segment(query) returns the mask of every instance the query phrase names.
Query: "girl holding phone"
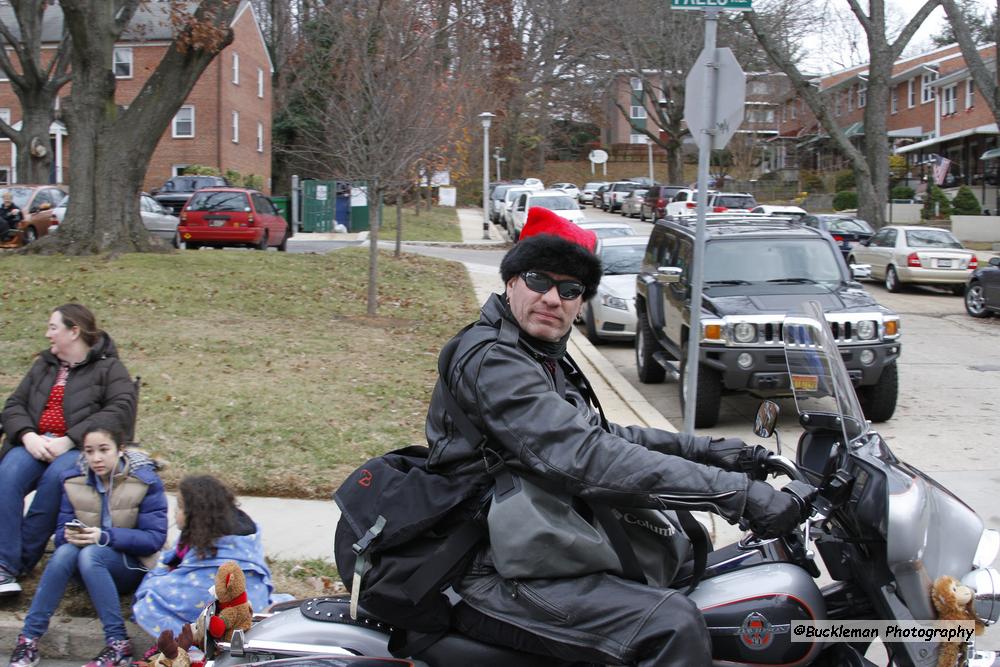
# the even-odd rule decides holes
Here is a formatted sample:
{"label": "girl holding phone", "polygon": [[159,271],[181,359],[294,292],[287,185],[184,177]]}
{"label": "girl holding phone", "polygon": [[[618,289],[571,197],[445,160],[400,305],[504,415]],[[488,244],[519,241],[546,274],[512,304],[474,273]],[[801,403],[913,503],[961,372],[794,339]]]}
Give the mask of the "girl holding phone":
{"label": "girl holding phone", "polygon": [[82,439],[82,451],[77,467],[62,474],[63,492],[55,537],[56,548],[43,573],[10,661],[10,667],[34,667],[39,661],[38,641],[46,630],[71,578],[78,577],[86,587],[103,627],[107,646],[84,667],[125,667],[131,663],[131,650],[120,608],[119,595],[135,590],[149,567],[155,564],[157,553],[164,543],[167,532],[167,502],[161,481],[156,473],[157,464],[142,452],[123,449],[124,434],[109,428],[98,426],[87,429]]}

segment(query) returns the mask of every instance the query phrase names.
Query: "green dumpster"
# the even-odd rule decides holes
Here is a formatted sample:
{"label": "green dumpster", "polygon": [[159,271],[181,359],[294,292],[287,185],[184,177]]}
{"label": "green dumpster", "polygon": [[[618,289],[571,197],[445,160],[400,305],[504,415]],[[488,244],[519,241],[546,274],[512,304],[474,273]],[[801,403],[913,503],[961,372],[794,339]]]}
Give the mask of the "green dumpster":
{"label": "green dumpster", "polygon": [[272,196],[271,200],[277,209],[279,214],[284,218],[287,223],[291,224],[290,197],[286,196]]}
{"label": "green dumpster", "polygon": [[350,192],[350,231],[353,232],[365,231],[370,229],[369,210],[367,195],[367,185],[365,181],[353,183]]}

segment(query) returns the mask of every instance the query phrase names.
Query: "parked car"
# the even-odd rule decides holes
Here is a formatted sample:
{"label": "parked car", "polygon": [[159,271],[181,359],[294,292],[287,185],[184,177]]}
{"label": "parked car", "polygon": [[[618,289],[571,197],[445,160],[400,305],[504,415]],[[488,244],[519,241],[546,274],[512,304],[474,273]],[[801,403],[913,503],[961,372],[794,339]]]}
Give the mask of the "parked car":
{"label": "parked car", "polygon": [[596,294],[584,307],[582,317],[587,338],[594,344],[600,344],[607,339],[628,339],[634,337],[636,329],[635,297],[636,289],[636,276],[639,272],[646,246],[647,238],[639,236],[621,236],[599,240],[597,253],[602,263],[603,275]]}
{"label": "parked car", "polygon": [[612,237],[631,236],[637,236],[635,229],[629,224],[625,222],[609,221],[585,221],[576,223],[579,227],[593,231],[599,239]]}
{"label": "parked car", "polygon": [[227,187],[231,184],[225,178],[220,176],[183,175],[174,177],[165,182],[162,187],[152,192],[153,198],[172,214],[179,214],[191,195],[196,191],[203,188],[222,187]]}
{"label": "parked car", "polygon": [[257,191],[243,188],[205,188],[194,193],[182,210],[178,230],[181,240],[190,249],[196,249],[202,246],[220,247],[227,246],[245,246],[262,250],[275,245],[280,252],[286,250],[290,230],[288,224],[268,197]]}
{"label": "parked car", "polygon": [[581,190],[579,199],[581,204],[587,204],[585,203],[593,204],[594,194],[599,187],[609,185],[609,182],[587,182]]}
{"label": "parked car", "polygon": [[0,197],[5,193],[10,193],[15,207],[21,211],[22,219],[16,228],[22,232],[14,237],[4,245],[14,247],[30,244],[39,238],[48,234],[52,226],[58,226],[58,221],[54,221],[52,209],[66,196],[66,191],[60,187],[49,185],[20,185],[15,185],[0,187]]}
{"label": "parked car", "polygon": [[496,184],[492,189],[489,196],[490,205],[490,221],[494,224],[502,224],[503,217],[502,214],[504,206],[506,193],[509,189],[520,187],[519,185],[508,183]]}
{"label": "parked car", "polygon": [[750,211],[751,213],[773,215],[792,218],[794,219],[801,218],[808,215],[807,211],[797,206],[769,205],[758,205]]}
{"label": "parked car", "polygon": [[666,209],[667,205],[674,197],[679,192],[685,189],[684,186],[672,185],[653,185],[648,188],[641,206],[639,214],[640,220],[645,221],[647,218],[654,221],[666,216]]}
{"label": "parked car", "polygon": [[1000,313],[1000,257],[992,257],[987,265],[975,270],[970,278],[965,290],[965,304],[968,314],[977,318],[987,317],[992,313]]}
{"label": "parked car", "polygon": [[746,193],[714,192],[709,197],[707,203],[709,210],[716,213],[725,212],[749,212],[758,205],[752,194]]}
{"label": "parked car", "polygon": [[631,218],[638,217],[646,194],[646,189],[639,188],[634,190],[627,195],[621,203],[620,212],[623,216]]}
{"label": "parked car", "polygon": [[[177,229],[179,222],[179,218],[170,214],[147,193],[140,193],[140,213],[144,227],[153,235],[157,236],[168,242],[175,248],[182,248],[182,243]],[[69,195],[66,195],[58,205],[52,209],[53,219],[62,224],[69,202]],[[50,233],[57,231],[58,227],[54,224],[50,229]]]}
{"label": "parked car", "polygon": [[506,229],[513,237],[513,208],[521,194],[534,191],[519,185],[505,191],[503,204],[500,214],[500,225]]}
{"label": "parked car", "polygon": [[560,190],[542,190],[522,193],[518,198],[512,210],[512,225],[508,229],[513,240],[517,241],[526,221],[529,209],[536,206],[548,209],[562,217],[573,222],[581,222],[585,219],[575,199]]}
{"label": "parked car", "polygon": [[[788,396],[791,382],[782,352],[784,318],[805,300],[821,301],[867,418],[877,422],[891,418],[898,396],[899,316],[879,303],[854,280],[861,276],[844,263],[833,240],[827,234],[782,218],[765,218],[744,214],[717,214],[705,224],[704,279],[701,319],[703,341],[699,348],[698,381],[694,424],[697,429],[716,425],[724,393],[747,393],[762,397]],[[637,328],[635,346],[638,378],[644,383],[662,382],[668,368],[685,380],[691,284],[696,226],[689,217],[656,221],[636,283]]]}
{"label": "parked car", "polygon": [[574,183],[557,183],[552,185],[550,189],[562,190],[579,202],[580,200],[580,190]]}
{"label": "parked car", "polygon": [[849,258],[855,246],[871,238],[874,233],[873,228],[866,221],[849,215],[833,214],[821,214],[817,215],[806,215],[799,220],[803,224],[820,230],[829,233],[838,244],[845,259]]}
{"label": "parked car", "polygon": [[609,212],[613,212],[619,210],[626,196],[634,190],[641,187],[639,184],[629,181],[618,181],[612,183],[602,197],[602,210]]}
{"label": "parked car", "polygon": [[529,177],[524,179],[523,180],[522,186],[534,190],[542,190],[546,189],[544,185],[543,181],[537,178],[533,178]]}
{"label": "parked car", "polygon": [[[677,217],[689,215],[695,215],[697,206],[697,190],[690,188],[683,188],[676,193],[671,201],[667,204],[665,217]],[[707,195],[715,194],[715,191],[709,190]]]}
{"label": "parked car", "polygon": [[947,230],[935,227],[890,225],[882,228],[869,239],[854,247],[848,258],[848,264],[862,263],[871,265],[872,278],[882,278],[889,292],[898,292],[907,284],[919,284],[939,286],[951,289],[956,294],[961,295],[974,270],[978,268],[978,261],[974,252],[963,247],[960,241]]}
{"label": "parked car", "polygon": [[592,205],[596,208],[603,208],[603,202],[605,194],[612,185],[609,183],[605,183],[597,188],[594,192],[592,199]]}

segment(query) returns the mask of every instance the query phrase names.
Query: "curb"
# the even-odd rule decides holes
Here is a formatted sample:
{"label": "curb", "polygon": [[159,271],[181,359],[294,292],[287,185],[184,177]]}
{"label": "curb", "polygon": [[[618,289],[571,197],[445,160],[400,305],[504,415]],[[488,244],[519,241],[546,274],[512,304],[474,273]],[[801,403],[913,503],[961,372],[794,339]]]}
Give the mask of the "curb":
{"label": "curb", "polygon": [[[61,616],[56,615],[51,618],[49,630],[40,642],[40,652],[43,661],[53,659],[77,660],[85,663],[98,654],[105,646],[103,631],[100,621],[96,618]],[[24,614],[16,612],[0,612],[0,651],[12,650],[23,625]],[[133,656],[140,655],[154,642],[140,627],[131,622],[126,621],[126,630],[133,644]]]}

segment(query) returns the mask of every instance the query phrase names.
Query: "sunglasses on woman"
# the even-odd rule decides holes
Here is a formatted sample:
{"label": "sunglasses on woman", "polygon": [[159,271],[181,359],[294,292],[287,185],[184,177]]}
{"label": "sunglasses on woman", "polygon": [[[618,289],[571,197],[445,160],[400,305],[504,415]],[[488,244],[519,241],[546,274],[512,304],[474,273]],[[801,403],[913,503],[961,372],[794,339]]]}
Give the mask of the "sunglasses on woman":
{"label": "sunglasses on woman", "polygon": [[564,280],[556,280],[546,274],[535,271],[521,272],[520,276],[528,288],[540,294],[545,294],[555,285],[560,298],[564,300],[572,300],[578,298],[584,293],[585,289],[584,285],[579,281],[570,279]]}

